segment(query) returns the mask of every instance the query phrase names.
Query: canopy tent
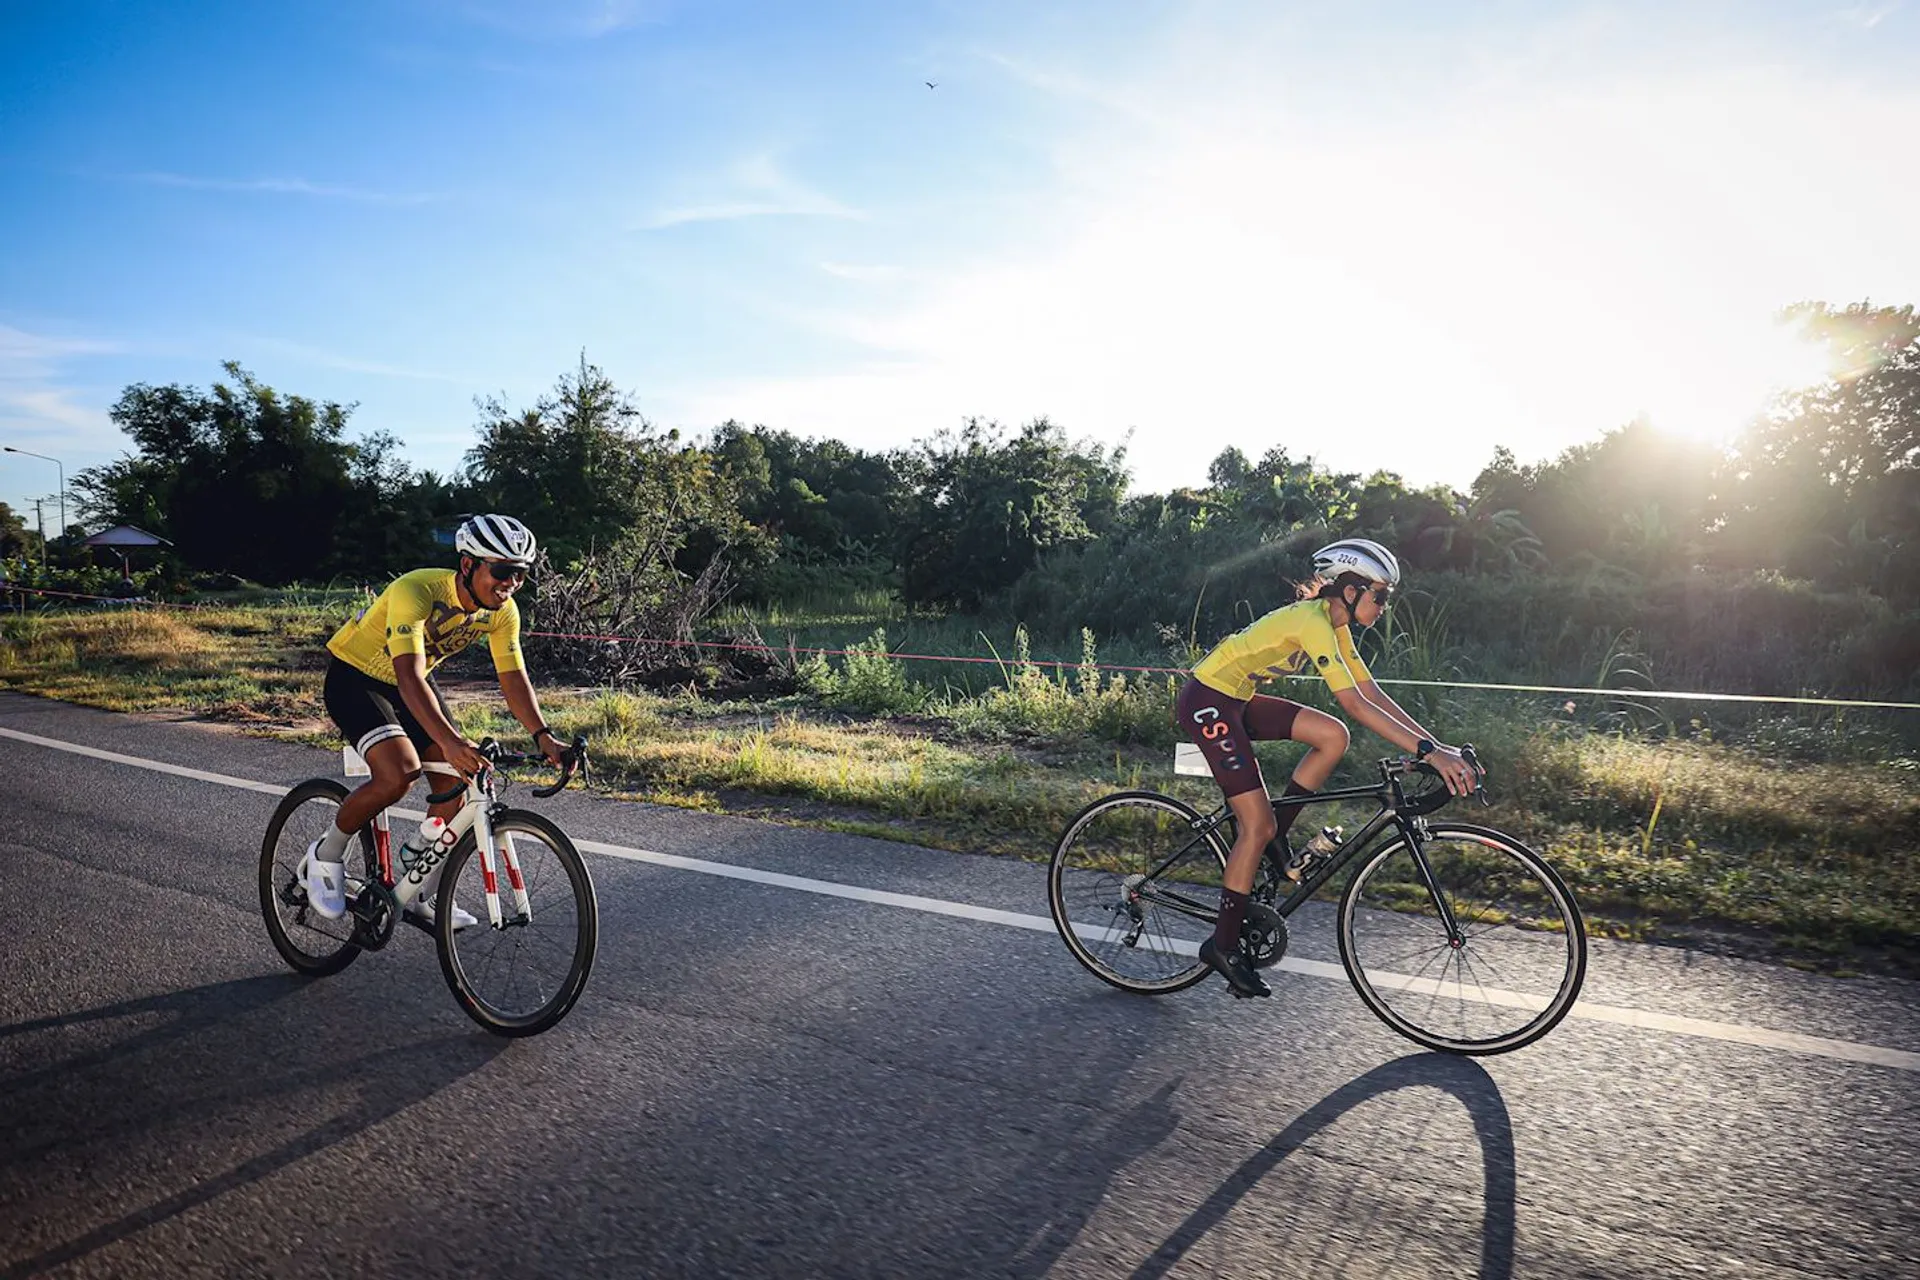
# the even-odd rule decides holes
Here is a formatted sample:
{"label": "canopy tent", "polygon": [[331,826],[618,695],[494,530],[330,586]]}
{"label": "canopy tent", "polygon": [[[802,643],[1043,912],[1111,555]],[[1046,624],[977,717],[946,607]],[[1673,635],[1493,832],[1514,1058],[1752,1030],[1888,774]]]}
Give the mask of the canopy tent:
{"label": "canopy tent", "polygon": [[118,553],[122,562],[123,578],[130,578],[130,570],[127,559],[127,551],[132,548],[166,546],[173,545],[169,540],[130,525],[117,525],[84,539],[80,545],[91,548],[108,548]]}
{"label": "canopy tent", "polygon": [[131,525],[118,525],[83,540],[82,546],[121,548],[172,545],[170,541]]}

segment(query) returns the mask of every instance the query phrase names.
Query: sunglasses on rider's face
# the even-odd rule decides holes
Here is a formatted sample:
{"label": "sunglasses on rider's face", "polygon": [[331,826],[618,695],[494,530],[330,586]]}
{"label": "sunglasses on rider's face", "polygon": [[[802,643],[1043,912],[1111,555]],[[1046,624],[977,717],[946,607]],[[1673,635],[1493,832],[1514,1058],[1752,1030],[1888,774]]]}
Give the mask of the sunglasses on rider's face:
{"label": "sunglasses on rider's face", "polygon": [[1374,587],[1369,594],[1374,604],[1380,609],[1385,610],[1391,604],[1392,594],[1392,588],[1384,585]]}
{"label": "sunglasses on rider's face", "polygon": [[523,565],[490,560],[484,562],[493,578],[498,582],[519,581],[524,580],[527,575],[527,567]]}

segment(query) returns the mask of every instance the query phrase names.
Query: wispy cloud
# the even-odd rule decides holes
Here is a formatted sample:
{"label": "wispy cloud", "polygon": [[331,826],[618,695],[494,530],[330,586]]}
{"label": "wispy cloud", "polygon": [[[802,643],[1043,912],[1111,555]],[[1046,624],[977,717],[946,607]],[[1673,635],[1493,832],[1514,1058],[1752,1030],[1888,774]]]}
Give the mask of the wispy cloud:
{"label": "wispy cloud", "polygon": [[[118,434],[94,393],[72,381],[70,364],[88,357],[113,354],[123,349],[119,344],[91,338],[35,333],[0,323],[0,441],[60,459],[70,480],[79,467],[101,460],[113,448]],[[14,455],[0,455],[10,465],[0,479],[0,496],[51,493],[56,486],[54,478],[37,470],[45,464],[20,460]]]}
{"label": "wispy cloud", "polygon": [[394,193],[335,184],[317,183],[299,178],[224,179],[151,171],[113,176],[120,180],[156,186],[247,194],[287,195],[392,205],[419,205],[443,198],[433,193]]}
{"label": "wispy cloud", "polygon": [[465,0],[456,7],[460,15],[472,22],[519,38],[543,40],[562,39],[597,39],[626,29],[661,23],[672,6],[665,0],[545,0],[533,5],[520,0]]}
{"label": "wispy cloud", "polygon": [[668,207],[650,215],[634,226],[636,230],[650,231],[691,223],[767,217],[821,217],[864,221],[866,213],[788,179],[769,156],[759,155],[742,160],[718,178],[705,180],[700,184],[728,188],[725,194],[715,198]]}
{"label": "wispy cloud", "polygon": [[240,342],[317,366],[371,375],[465,386],[470,385],[473,380],[436,371],[419,369],[359,358],[283,339],[253,334],[241,334],[236,336]]}
{"label": "wispy cloud", "polygon": [[123,349],[119,344],[86,338],[62,337],[32,333],[0,323],[0,376],[10,373],[17,376],[29,370],[41,374],[55,362],[66,357],[114,353]]}
{"label": "wispy cloud", "polygon": [[823,260],[818,267],[825,274],[852,281],[867,283],[898,283],[906,278],[906,272],[898,266],[879,264],[854,264]]}
{"label": "wispy cloud", "polygon": [[1839,11],[1836,16],[1842,22],[1868,29],[1874,28],[1898,11],[1902,5],[1896,0],[1887,3],[1854,5]]}

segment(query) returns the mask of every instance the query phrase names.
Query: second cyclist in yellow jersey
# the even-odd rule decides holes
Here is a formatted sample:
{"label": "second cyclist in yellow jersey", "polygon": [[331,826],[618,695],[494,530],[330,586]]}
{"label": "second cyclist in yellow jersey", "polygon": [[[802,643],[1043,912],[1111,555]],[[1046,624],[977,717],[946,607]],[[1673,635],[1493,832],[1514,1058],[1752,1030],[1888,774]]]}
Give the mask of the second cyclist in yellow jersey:
{"label": "second cyclist in yellow jersey", "polygon": [[1193,678],[1226,696],[1246,702],[1256,695],[1256,681],[1311,671],[1317,672],[1334,693],[1373,679],[1354,647],[1350,625],[1334,626],[1329,616],[1330,601],[1311,598],[1274,610],[1221,642],[1192,670]]}
{"label": "second cyclist in yellow jersey", "polygon": [[[1271,843],[1287,875],[1301,874],[1285,837],[1302,805],[1288,800],[1319,791],[1349,746],[1350,732],[1341,720],[1290,700],[1257,693],[1256,681],[1310,669],[1323,679],[1345,713],[1386,740],[1430,763],[1457,795],[1472,791],[1477,773],[1454,748],[1437,745],[1425,729],[1380,688],[1355,650],[1351,628],[1378,622],[1401,578],[1394,553],[1370,539],[1346,539],[1322,548],[1313,555],[1314,579],[1300,590],[1305,599],[1274,610],[1221,642],[1197,666],[1175,699],[1176,719],[1199,749],[1233,813],[1237,835],[1225,870],[1215,934],[1200,946],[1200,955],[1242,995],[1270,994],[1241,947],[1240,935],[1260,859]],[[1253,748],[1255,741],[1290,739],[1308,746],[1277,805],[1269,798]]]}

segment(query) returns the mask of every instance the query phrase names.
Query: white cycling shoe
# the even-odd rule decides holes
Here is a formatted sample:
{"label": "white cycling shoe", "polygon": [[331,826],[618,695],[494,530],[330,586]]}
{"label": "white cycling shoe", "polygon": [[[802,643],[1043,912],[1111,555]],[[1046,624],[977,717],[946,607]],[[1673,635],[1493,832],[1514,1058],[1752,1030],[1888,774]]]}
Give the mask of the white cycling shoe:
{"label": "white cycling shoe", "polygon": [[303,883],[309,906],[321,917],[331,920],[341,918],[346,912],[346,875],[344,862],[327,862],[316,856],[321,840],[316,840],[310,844],[296,871]]}
{"label": "white cycling shoe", "polygon": [[[435,923],[436,915],[435,906],[428,896],[424,895],[408,903],[404,909],[406,913],[421,919],[425,923],[431,925]],[[453,927],[456,932],[465,929],[478,923],[477,917],[456,904],[453,909]]]}

